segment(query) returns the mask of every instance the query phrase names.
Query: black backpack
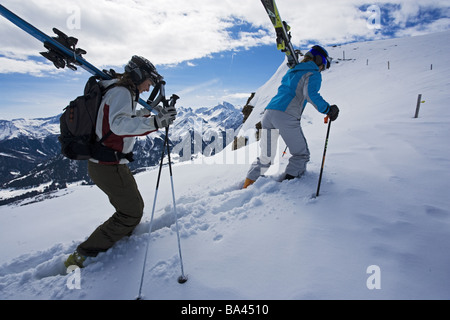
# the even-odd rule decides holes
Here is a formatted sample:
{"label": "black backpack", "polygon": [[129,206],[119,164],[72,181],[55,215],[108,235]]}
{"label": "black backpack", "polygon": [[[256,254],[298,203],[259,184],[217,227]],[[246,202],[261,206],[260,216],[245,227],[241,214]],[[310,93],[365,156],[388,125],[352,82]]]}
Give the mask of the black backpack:
{"label": "black backpack", "polygon": [[60,135],[58,139],[61,145],[61,153],[66,157],[73,160],[87,160],[92,158],[104,162],[117,162],[124,158],[133,161],[132,157],[132,153],[126,154],[110,149],[102,144],[112,133],[112,130],[99,141],[97,141],[95,131],[98,111],[103,97],[106,92],[117,85],[114,84],[106,88],[102,88],[97,80],[97,77],[91,76],[87,82],[84,91],[84,95],[78,97],[67,106],[60,118]]}

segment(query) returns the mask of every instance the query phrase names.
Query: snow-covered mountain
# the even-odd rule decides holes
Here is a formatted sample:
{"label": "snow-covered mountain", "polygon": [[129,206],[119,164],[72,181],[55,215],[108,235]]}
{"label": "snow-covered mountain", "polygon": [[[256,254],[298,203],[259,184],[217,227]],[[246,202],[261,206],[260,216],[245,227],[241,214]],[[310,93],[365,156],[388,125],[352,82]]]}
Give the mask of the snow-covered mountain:
{"label": "snow-covered mountain", "polygon": [[10,121],[4,120],[0,120],[0,141],[9,140],[20,137],[25,136],[36,139],[45,139],[47,136],[59,134],[59,116],[54,117],[34,119],[17,119]]}
{"label": "snow-covered mountain", "polygon": [[0,120],[0,158],[1,162],[0,169],[0,185],[32,170],[36,165],[53,157],[58,152],[59,148],[56,137],[59,132],[59,117],[53,117],[45,119],[34,119],[30,120],[20,119],[10,121]]}
{"label": "snow-covered mountain", "polygon": [[[339,119],[332,123],[320,198],[310,198],[317,186],[326,130],[322,116],[310,106],[306,107],[302,124],[312,157],[306,175],[300,179],[279,183],[270,177],[280,175],[290,156],[279,157],[270,175],[261,178],[247,190],[240,190],[249,165],[257,155],[257,142],[233,152],[230,147],[212,157],[201,157],[174,165],[173,173],[185,273],[190,279],[181,286],[177,281],[180,271],[169,177],[165,169],[160,184],[152,234],[148,230],[157,174],[155,168],[138,174],[136,178],[146,205],[144,218],[134,233],[91,261],[84,270],[67,274],[62,262],[99,224],[109,218],[113,211],[104,194],[94,186],[74,186],[60,192],[59,197],[21,207],[0,206],[0,284],[0,299],[134,299],[138,292],[146,246],[150,242],[142,289],[144,299],[403,299],[449,299],[448,270],[450,266],[450,201],[448,195],[450,183],[450,152],[448,141],[450,134],[450,110],[448,103],[450,88],[450,32],[417,37],[350,44],[327,49],[337,62],[323,76],[322,94],[326,100],[339,106],[341,111]],[[285,69],[284,64],[268,83],[258,90],[251,102],[255,109],[241,130],[243,135],[261,119],[261,112],[277,88]],[[423,94],[419,118],[414,118],[418,94]],[[180,314],[182,310],[173,309],[164,312]],[[337,60],[344,52],[348,61]],[[279,149],[285,150],[281,140]]]}
{"label": "snow-covered mountain", "polygon": [[[0,205],[33,197],[64,188],[71,184],[89,184],[90,180],[87,174],[87,163],[83,161],[71,161],[60,155],[60,146],[57,139],[59,132],[59,115],[51,118],[26,120],[22,119],[8,121],[0,120],[0,184],[4,190],[0,193]],[[177,146],[187,135],[189,147],[193,144],[194,131],[200,139],[199,151],[201,154],[211,142],[212,137],[220,135],[228,130],[235,130],[242,125],[243,116],[240,110],[227,102],[223,103],[211,108],[206,107],[195,110],[184,107],[177,108],[179,113],[170,133],[170,139],[172,146]],[[129,167],[136,172],[155,165],[159,163],[161,150],[164,140],[162,131],[145,137],[139,137],[135,147],[135,160]],[[215,150],[208,150],[208,155],[215,155]],[[183,157],[179,157],[180,162],[185,159]]]}

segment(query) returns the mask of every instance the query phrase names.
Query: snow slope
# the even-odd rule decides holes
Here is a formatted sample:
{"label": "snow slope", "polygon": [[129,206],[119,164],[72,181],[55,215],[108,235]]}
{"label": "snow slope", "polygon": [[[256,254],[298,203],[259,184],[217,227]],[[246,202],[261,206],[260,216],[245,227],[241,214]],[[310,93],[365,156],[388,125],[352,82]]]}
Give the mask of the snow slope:
{"label": "snow slope", "polygon": [[[5,206],[0,208],[0,299],[132,299],[137,296],[146,243],[151,236],[143,288],[144,299],[449,299],[450,233],[450,201],[448,196],[450,183],[450,110],[448,106],[450,87],[450,32],[419,37],[352,44],[328,49],[335,58],[344,54],[349,61],[341,61],[323,74],[322,96],[342,109],[340,117],[332,126],[320,198],[310,199],[317,186],[326,129],[321,115],[308,105],[302,122],[312,155],[307,174],[302,179],[280,183],[269,177],[261,178],[247,190],[239,190],[250,162],[256,157],[256,143],[232,153],[229,149],[211,158],[201,158],[174,166],[174,179],[184,264],[189,281],[182,285],[176,283],[180,270],[168,171],[164,170],[156,207],[154,230],[149,236],[148,230],[157,174],[156,168],[139,174],[136,178],[146,204],[144,219],[133,235],[91,261],[80,273],[81,288],[73,287],[74,274],[67,275],[60,262],[103,221],[113,213],[107,199],[96,187],[74,186],[55,198],[21,207]],[[282,65],[277,73],[254,97],[255,110],[246,125],[248,130],[259,120],[261,112],[275,90],[286,68]],[[424,102],[418,119],[413,119],[418,93],[422,93]],[[275,176],[281,173],[288,157],[283,157],[271,172]],[[370,291],[370,284],[381,285]]]}

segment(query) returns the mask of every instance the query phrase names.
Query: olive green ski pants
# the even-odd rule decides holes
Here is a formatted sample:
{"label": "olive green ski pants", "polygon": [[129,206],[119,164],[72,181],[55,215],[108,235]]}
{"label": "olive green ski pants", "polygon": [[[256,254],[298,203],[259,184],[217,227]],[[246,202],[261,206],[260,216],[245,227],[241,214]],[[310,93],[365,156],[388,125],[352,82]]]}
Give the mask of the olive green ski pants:
{"label": "olive green ski pants", "polygon": [[77,250],[81,255],[95,257],[100,252],[106,251],[114,245],[118,241],[126,236],[130,236],[136,226],[140,223],[143,213],[144,203],[134,178],[130,170],[126,164],[110,165],[98,164],[88,160],[88,171],[89,175],[93,181],[108,197],[110,202],[116,210],[112,217],[97,228],[86,241],[82,243],[78,246]]}

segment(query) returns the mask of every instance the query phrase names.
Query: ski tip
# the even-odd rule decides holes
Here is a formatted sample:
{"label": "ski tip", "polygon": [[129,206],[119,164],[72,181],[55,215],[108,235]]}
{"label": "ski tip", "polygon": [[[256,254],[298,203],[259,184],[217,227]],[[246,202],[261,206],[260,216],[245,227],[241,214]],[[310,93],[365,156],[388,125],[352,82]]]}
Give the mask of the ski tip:
{"label": "ski tip", "polygon": [[188,279],[187,277],[182,275],[182,277],[181,275],[178,279],[178,283],[182,284],[186,283]]}

